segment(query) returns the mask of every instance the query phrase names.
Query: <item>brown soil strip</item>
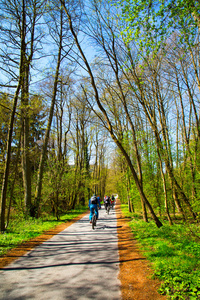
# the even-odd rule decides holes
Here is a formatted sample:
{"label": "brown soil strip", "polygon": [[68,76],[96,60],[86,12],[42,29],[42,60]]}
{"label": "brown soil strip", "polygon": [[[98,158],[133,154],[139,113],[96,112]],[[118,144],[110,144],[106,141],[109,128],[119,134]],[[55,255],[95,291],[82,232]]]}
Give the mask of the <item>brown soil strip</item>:
{"label": "brown soil strip", "polygon": [[9,251],[4,255],[0,257],[0,269],[1,269],[20,257],[25,254],[32,249],[47,240],[48,240],[58,233],[62,231],[66,228],[73,224],[73,223],[77,221],[87,214],[89,213],[87,212],[84,213],[71,220],[66,223],[61,224],[52,229],[49,230],[45,232],[41,235],[28,241],[24,242],[15,248],[14,248]]}
{"label": "brown soil strip", "polygon": [[138,246],[137,242],[134,238],[130,228],[127,220],[122,215],[119,201],[116,206],[116,210],[118,233],[118,241],[119,253],[120,267],[119,278],[121,282],[121,300],[129,300],[127,299],[135,300],[163,300],[167,299],[166,296],[160,295],[157,291],[160,285],[160,281],[151,279],[152,271],[150,267],[150,264],[142,254]]}

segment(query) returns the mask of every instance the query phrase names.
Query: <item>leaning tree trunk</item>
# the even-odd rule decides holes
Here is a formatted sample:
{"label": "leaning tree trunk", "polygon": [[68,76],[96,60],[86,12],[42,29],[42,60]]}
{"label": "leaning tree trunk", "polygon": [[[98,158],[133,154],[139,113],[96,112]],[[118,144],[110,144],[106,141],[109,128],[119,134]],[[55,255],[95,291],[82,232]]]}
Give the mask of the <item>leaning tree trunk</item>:
{"label": "leaning tree trunk", "polygon": [[96,102],[99,108],[103,114],[107,123],[107,129],[109,132],[113,140],[121,151],[125,158],[130,169],[141,197],[143,202],[144,202],[149,210],[150,213],[157,226],[157,227],[161,227],[163,225],[156,215],[152,207],[146,197],[142,189],[136,172],[130,158],[128,154],[120,142],[115,135],[114,135],[112,126],[107,114],[101,103],[99,98],[99,94],[97,89],[92,71],[88,62],[84,54],[79,42],[76,34],[74,30],[71,17],[65,5],[64,1],[60,0],[61,4],[62,4],[67,15],[71,32],[73,36],[78,49],[82,58],[84,62],[90,77],[92,86],[94,91]]}
{"label": "leaning tree trunk", "polygon": [[[142,190],[143,188],[143,176],[142,172],[140,155],[139,153],[135,127],[130,116],[127,105],[126,97],[123,90],[119,75],[119,67],[120,69],[119,61],[117,57],[115,46],[115,36],[113,33],[112,38],[112,46],[113,44],[112,50],[112,54],[108,51],[105,44],[103,38],[103,48],[107,56],[111,66],[115,74],[116,81],[120,91],[121,97],[121,101],[124,108],[127,119],[130,125],[132,134],[134,150],[135,150],[135,156],[137,164],[137,168],[139,176],[140,186]],[[148,223],[148,218],[146,209],[145,204],[142,199],[142,197],[141,196],[141,201],[143,216],[143,220]]]}

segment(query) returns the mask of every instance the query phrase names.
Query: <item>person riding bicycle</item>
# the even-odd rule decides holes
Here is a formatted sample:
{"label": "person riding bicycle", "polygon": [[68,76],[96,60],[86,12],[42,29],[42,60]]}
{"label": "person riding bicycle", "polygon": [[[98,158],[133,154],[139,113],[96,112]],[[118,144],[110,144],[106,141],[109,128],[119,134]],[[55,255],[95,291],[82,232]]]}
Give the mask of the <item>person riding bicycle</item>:
{"label": "person riding bicycle", "polygon": [[110,197],[109,196],[105,196],[104,199],[104,205],[106,211],[107,209],[110,205]]}
{"label": "person riding bicycle", "polygon": [[98,205],[100,210],[101,208],[100,197],[96,197],[95,193],[90,199],[89,202],[88,206],[90,210],[90,212],[89,219],[91,224],[92,222],[93,211],[95,211],[96,218],[98,219],[99,214],[98,211]]}

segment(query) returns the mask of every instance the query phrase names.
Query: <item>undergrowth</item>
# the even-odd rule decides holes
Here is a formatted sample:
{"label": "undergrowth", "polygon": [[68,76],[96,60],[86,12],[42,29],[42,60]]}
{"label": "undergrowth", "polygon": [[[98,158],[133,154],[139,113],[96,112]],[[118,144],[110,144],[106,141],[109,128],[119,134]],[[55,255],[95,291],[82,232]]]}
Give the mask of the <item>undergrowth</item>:
{"label": "undergrowth", "polygon": [[[138,241],[141,249],[145,257],[151,262],[155,277],[159,278],[162,282],[159,292],[168,296],[168,299],[177,300],[182,300],[180,299],[189,300],[200,299],[200,244],[199,235],[200,229],[198,224],[192,224],[188,225],[184,224],[175,224],[171,226],[165,221],[162,220],[163,226],[158,229],[153,221],[146,223],[134,214],[130,220],[129,224],[135,237]],[[121,208],[123,212],[124,216],[131,216],[126,205],[122,205]]]}
{"label": "undergrowth", "polygon": [[59,221],[54,216],[48,216],[36,219],[32,218],[25,218],[22,214],[17,216],[15,215],[11,220],[7,229],[4,233],[0,234],[0,255],[6,254],[9,250],[15,247],[23,242],[27,241],[40,235],[44,232],[70,220],[76,217],[87,210],[85,207],[80,207],[73,210],[64,215],[61,216]]}

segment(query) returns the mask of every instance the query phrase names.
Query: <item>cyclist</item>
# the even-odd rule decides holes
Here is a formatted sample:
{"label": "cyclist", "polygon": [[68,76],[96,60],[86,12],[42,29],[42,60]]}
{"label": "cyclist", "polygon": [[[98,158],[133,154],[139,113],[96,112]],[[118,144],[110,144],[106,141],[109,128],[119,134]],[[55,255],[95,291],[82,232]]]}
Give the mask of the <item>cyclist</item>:
{"label": "cyclist", "polygon": [[104,205],[106,211],[109,205],[110,207],[110,197],[109,196],[105,196],[104,199]]}
{"label": "cyclist", "polygon": [[89,219],[91,224],[92,222],[93,211],[95,210],[96,217],[98,220],[98,214],[99,216],[98,209],[98,205],[100,210],[101,208],[100,197],[96,197],[95,193],[90,199],[89,202],[88,206],[90,210],[90,212]]}

